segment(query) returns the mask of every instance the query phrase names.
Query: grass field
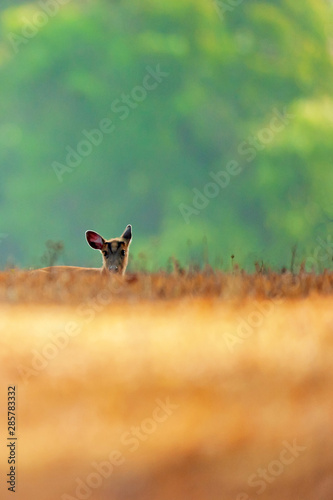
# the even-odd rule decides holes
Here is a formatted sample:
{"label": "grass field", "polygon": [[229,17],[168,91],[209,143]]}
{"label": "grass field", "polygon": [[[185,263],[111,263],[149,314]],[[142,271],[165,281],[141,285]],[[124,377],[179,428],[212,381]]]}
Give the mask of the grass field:
{"label": "grass field", "polygon": [[[235,273],[215,273],[207,269],[202,273],[143,274],[129,275],[124,279],[103,279],[99,276],[43,275],[17,271],[0,273],[0,354],[1,405],[0,498],[23,500],[71,500],[75,499],[126,500],[333,500],[333,273],[313,274]],[[16,386],[15,494],[8,491],[9,455],[7,423],[7,391],[9,386]]]}

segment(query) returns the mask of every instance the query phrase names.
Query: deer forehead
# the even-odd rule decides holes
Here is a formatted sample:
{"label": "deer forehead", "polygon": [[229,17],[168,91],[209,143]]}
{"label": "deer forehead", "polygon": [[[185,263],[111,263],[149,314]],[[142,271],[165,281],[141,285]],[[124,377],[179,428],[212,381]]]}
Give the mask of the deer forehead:
{"label": "deer forehead", "polygon": [[126,244],[124,240],[120,239],[113,239],[111,240],[105,241],[103,250],[106,251],[111,251],[111,253],[115,253],[118,251],[117,250],[126,248]]}

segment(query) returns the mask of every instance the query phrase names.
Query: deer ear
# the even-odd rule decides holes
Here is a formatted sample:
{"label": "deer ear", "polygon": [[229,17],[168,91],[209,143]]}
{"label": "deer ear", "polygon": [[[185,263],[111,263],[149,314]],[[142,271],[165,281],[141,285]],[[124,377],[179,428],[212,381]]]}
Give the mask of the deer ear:
{"label": "deer ear", "polygon": [[87,241],[90,246],[95,249],[102,250],[103,246],[105,242],[104,238],[103,238],[97,233],[93,231],[88,230],[85,234],[86,238]]}
{"label": "deer ear", "polygon": [[132,238],[132,227],[129,223],[126,228],[121,237],[127,240],[127,244],[129,244]]}

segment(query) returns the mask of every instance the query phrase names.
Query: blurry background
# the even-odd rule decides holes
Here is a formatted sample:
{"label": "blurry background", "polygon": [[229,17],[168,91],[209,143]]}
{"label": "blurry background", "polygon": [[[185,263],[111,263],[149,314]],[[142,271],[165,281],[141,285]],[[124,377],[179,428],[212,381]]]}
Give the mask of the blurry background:
{"label": "blurry background", "polygon": [[[29,2],[1,1],[0,14],[0,165],[0,265],[40,266],[48,240],[64,242],[64,251],[58,263],[99,266],[102,258],[85,244],[84,231],[92,228],[108,238],[120,235],[129,222],[133,225],[132,266],[146,263],[149,269],[164,267],[172,254],[183,263],[209,261],[212,265],[229,269],[231,253],[242,266],[252,270],[255,260],[275,267],[290,264],[292,250],[297,245],[297,262],[312,255],[311,265],[332,267],[333,191],[333,31],[332,2],[328,0],[221,1],[205,0],[42,0]],[[319,245],[322,250],[320,262],[315,255]]]}

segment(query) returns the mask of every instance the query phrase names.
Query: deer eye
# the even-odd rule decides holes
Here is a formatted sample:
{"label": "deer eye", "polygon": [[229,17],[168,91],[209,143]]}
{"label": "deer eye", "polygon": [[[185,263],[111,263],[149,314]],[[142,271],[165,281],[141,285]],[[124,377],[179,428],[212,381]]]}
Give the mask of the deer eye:
{"label": "deer eye", "polygon": [[121,255],[123,256],[127,255],[126,254],[125,250],[121,250]]}

